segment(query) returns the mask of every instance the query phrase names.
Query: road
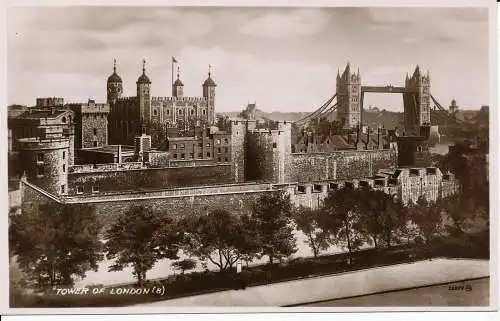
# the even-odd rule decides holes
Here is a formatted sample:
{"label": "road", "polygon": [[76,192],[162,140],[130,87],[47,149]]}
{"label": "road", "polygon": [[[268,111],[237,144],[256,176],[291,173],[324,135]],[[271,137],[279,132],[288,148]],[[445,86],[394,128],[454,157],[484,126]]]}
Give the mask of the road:
{"label": "road", "polygon": [[489,276],[489,261],[479,260],[434,259],[420,262],[375,268],[352,272],[348,272],[329,276],[311,278],[260,286],[250,287],[245,290],[232,290],[138,305],[144,307],[274,307],[303,304],[309,302],[337,299],[403,289]]}

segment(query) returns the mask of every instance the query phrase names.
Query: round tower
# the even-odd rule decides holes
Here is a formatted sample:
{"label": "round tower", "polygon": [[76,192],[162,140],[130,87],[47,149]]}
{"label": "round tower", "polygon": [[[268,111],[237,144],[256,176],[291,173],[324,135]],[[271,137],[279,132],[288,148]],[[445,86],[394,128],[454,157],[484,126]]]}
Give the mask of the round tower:
{"label": "round tower", "polygon": [[118,98],[122,97],[123,91],[123,85],[121,77],[116,73],[116,59],[114,59],[113,72],[108,78],[107,83],[107,103],[110,104],[115,102]]}
{"label": "round tower", "polygon": [[203,97],[207,100],[208,112],[208,119],[207,119],[210,124],[215,124],[215,89],[217,85],[211,77],[211,66],[209,65],[208,77],[204,82],[202,86],[203,88]]}
{"label": "round tower", "polygon": [[66,195],[68,190],[68,165],[70,141],[68,137],[50,138],[46,138],[42,137],[36,137],[19,139],[21,167],[27,178],[28,182],[33,184],[54,195]]}

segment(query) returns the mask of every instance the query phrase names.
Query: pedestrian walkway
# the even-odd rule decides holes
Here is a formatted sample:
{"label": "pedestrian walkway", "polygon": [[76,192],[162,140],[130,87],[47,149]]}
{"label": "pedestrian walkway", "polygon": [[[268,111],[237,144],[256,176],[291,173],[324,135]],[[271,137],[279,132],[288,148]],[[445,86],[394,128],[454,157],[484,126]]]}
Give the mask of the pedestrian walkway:
{"label": "pedestrian walkway", "polygon": [[489,276],[489,261],[481,260],[434,259],[417,262],[369,269],[332,275],[271,284],[246,288],[245,290],[231,290],[162,301],[146,304],[137,305],[136,307],[276,307],[301,304],[310,302],[370,294],[380,292],[409,288]]}

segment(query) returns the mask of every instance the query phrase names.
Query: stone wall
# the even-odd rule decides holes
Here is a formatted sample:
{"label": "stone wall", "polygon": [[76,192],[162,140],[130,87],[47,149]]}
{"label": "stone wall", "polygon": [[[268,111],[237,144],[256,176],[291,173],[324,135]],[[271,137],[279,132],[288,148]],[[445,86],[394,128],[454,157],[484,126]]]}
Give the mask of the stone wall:
{"label": "stone wall", "polygon": [[68,175],[69,195],[76,195],[78,187],[80,193],[91,193],[92,191],[102,193],[118,191],[149,189],[159,189],[200,185],[221,184],[229,183],[232,181],[230,164],[221,164],[220,165],[189,167],[176,167],[154,168],[108,171],[95,171],[83,173],[71,173]]}
{"label": "stone wall", "polygon": [[329,153],[299,153],[291,154],[291,161],[289,173],[289,182],[306,182],[327,180],[360,178],[373,176],[377,173],[379,169],[395,168],[397,165],[396,152],[393,150],[368,150],[364,151],[341,151]]}

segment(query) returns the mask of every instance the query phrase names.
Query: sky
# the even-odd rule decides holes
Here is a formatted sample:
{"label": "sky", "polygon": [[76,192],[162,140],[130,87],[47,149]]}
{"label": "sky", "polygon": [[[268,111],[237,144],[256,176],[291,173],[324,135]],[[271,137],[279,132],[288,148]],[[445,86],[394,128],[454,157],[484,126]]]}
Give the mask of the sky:
{"label": "sky", "polygon": [[[20,7],[8,9],[7,24],[8,104],[34,105],[37,97],[62,97],[68,102],[86,102],[89,98],[105,103],[107,77],[112,73],[113,59],[117,59],[117,71],[123,80],[125,96],[135,96],[135,83],[142,70],[142,60],[146,59],[146,72],[152,82],[151,89],[152,96],[171,96],[171,57],[177,59],[185,96],[202,96],[202,82],[207,78],[208,66],[212,65],[212,77],[217,83],[216,112],[239,111],[249,102],[255,102],[258,108],[265,111],[314,111],[335,93],[337,71],[342,72],[348,61],[354,71],[359,68],[363,85],[403,85],[406,73],[412,74],[417,64],[431,75],[431,94],[445,107],[454,98],[462,109],[476,109],[489,102],[488,29],[488,12],[484,8],[340,8],[328,7],[318,8],[143,7]],[[401,94],[366,94],[364,106],[372,105],[395,111],[403,111]]]}

